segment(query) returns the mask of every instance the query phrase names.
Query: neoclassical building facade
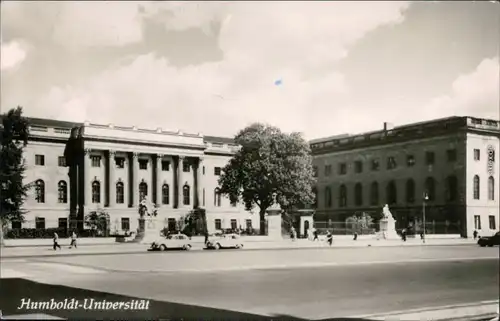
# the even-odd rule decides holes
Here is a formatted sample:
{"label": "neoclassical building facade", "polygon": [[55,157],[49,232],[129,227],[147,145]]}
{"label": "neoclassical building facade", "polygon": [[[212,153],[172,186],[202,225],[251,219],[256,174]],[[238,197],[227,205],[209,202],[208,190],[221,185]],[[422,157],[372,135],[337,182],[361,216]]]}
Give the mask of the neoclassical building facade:
{"label": "neoclassical building facade", "polygon": [[83,229],[85,216],[92,211],[101,210],[109,215],[110,231],[119,233],[137,228],[138,204],[144,197],[149,205],[155,204],[157,208],[157,221],[164,222],[164,226],[175,230],[177,222],[194,208],[201,207],[207,210],[208,227],[210,231],[229,228],[259,228],[258,215],[245,211],[241,204],[230,204],[229,199],[219,194],[218,181],[221,171],[238,147],[228,138],[185,133],[178,131],[166,131],[159,128],[154,130],[119,126],[94,124],[87,122],[83,124],[31,118],[30,141],[25,150],[26,180],[35,187],[30,190],[25,206],[27,211],[25,223],[13,222],[12,227],[42,228],[67,226],[75,221]]}

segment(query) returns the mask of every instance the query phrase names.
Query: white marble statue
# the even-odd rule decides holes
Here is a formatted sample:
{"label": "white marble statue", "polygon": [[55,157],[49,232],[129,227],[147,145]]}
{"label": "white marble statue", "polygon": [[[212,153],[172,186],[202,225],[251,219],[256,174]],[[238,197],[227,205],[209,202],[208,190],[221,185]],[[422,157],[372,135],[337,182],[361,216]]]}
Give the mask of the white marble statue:
{"label": "white marble statue", "polygon": [[390,212],[388,204],[384,204],[386,205],[383,208],[383,218],[390,221],[394,221],[394,218],[391,212]]}

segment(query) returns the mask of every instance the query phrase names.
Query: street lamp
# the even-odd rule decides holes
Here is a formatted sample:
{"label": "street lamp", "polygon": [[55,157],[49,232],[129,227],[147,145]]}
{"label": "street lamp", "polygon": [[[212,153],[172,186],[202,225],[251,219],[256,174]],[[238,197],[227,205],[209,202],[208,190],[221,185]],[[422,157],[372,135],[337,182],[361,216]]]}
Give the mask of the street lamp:
{"label": "street lamp", "polygon": [[425,192],[423,196],[423,243],[425,243],[426,233],[426,202],[427,202],[429,198],[427,192]]}

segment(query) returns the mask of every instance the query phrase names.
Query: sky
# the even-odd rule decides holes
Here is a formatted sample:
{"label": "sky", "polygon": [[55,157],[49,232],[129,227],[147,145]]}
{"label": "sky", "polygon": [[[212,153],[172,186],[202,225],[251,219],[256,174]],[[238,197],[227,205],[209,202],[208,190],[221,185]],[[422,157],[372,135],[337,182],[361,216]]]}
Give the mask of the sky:
{"label": "sky", "polygon": [[292,2],[96,2],[28,2],[2,1],[1,9],[1,112],[22,105],[27,116],[82,122],[135,126],[230,137],[252,122],[262,122],[277,126],[286,132],[301,131],[307,139],[382,129],[384,121],[397,125],[456,115],[500,119],[499,74],[500,4],[488,1],[431,1],[409,2],[400,1]]}

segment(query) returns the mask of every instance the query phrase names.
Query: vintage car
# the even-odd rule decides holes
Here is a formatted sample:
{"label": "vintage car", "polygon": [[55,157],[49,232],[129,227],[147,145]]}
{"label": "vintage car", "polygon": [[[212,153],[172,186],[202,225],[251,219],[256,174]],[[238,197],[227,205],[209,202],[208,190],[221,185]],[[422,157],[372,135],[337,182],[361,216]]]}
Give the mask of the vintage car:
{"label": "vintage car", "polygon": [[480,237],[478,241],[477,242],[478,245],[482,247],[489,246],[487,247],[492,247],[496,245],[500,245],[500,232],[498,232],[493,235],[494,236],[488,237]]}
{"label": "vintage car", "polygon": [[168,249],[176,249],[191,250],[190,238],[183,234],[174,234],[172,235],[168,235],[165,237],[160,237],[151,243],[151,250],[157,250],[164,251]]}
{"label": "vintage car", "polygon": [[210,249],[222,249],[233,248],[238,249],[243,247],[240,236],[238,234],[230,233],[232,234],[214,235],[210,237],[209,238],[205,248]]}

